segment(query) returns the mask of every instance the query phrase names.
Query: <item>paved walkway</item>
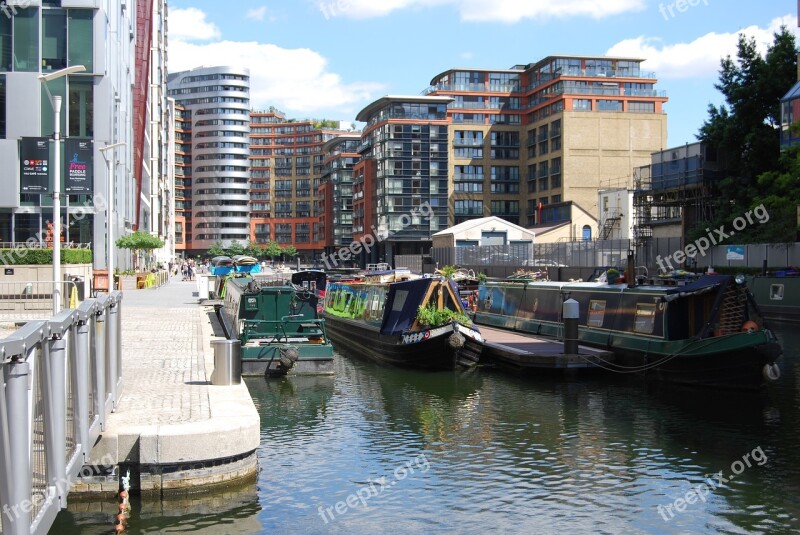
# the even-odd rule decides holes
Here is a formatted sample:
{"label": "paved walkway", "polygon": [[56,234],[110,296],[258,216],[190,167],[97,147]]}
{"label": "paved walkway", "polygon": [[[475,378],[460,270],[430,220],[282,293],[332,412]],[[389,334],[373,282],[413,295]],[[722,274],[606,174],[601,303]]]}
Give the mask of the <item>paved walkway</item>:
{"label": "paved walkway", "polygon": [[215,337],[212,324],[213,308],[199,305],[196,282],[185,282],[176,277],[160,288],[124,292],[122,302],[122,363],[123,389],[116,410],[108,417],[106,429],[92,452],[92,462],[98,462],[110,454],[118,461],[151,466],[171,466],[241,457],[257,449],[260,438],[260,424],[259,417],[245,384],[226,386],[210,385],[210,379],[213,368],[213,352],[209,342]]}

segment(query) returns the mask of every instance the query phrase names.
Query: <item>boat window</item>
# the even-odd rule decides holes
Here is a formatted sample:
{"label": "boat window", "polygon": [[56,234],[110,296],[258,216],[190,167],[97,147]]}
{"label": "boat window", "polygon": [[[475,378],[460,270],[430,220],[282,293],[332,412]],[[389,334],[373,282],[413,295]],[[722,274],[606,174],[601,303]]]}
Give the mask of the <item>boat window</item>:
{"label": "boat window", "polygon": [[407,298],[410,292],[406,290],[397,290],[395,294],[393,302],[392,311],[398,311],[396,312],[402,311]]}
{"label": "boat window", "polygon": [[590,300],[588,313],[587,326],[594,327],[602,327],[604,318],[604,314],[606,306],[606,300]]}
{"label": "boat window", "polygon": [[783,300],[784,292],[784,284],[772,284],[770,287],[770,300]]}
{"label": "boat window", "polygon": [[646,334],[652,334],[654,329],[656,306],[654,303],[637,303],[634,327],[635,332]]}

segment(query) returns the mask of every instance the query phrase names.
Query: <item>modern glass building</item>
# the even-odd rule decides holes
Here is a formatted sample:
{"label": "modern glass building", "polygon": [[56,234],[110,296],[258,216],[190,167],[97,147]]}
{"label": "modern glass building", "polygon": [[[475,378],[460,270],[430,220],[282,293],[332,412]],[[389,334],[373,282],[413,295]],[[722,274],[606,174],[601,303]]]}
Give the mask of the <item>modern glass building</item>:
{"label": "modern glass building", "polygon": [[350,245],[353,240],[353,167],[359,159],[358,148],[361,143],[360,133],[353,132],[342,134],[326,142],[322,148],[324,156],[324,167],[314,213],[319,217],[315,227],[316,240],[324,244],[325,252],[330,253],[339,248]]}
{"label": "modern glass building", "polygon": [[[126,143],[115,151],[114,186],[116,191],[115,204],[111,209],[116,237],[134,229],[137,220],[136,203],[138,189],[133,172],[133,149],[131,120],[134,106],[131,89],[135,83],[133,59],[134,40],[129,37],[136,24],[131,9],[122,9],[123,1],[89,2],[82,0],[44,0],[24,2],[3,2],[0,6],[0,162],[0,242],[13,243],[23,242],[31,238],[40,242],[47,241],[47,226],[53,221],[52,195],[22,193],[20,176],[20,139],[30,137],[52,137],[54,130],[54,112],[48,93],[62,97],[60,125],[61,138],[78,138],[92,141],[93,181],[91,192],[76,194],[62,193],[61,212],[63,235],[56,238],[66,244],[89,243],[94,250],[94,264],[98,269],[106,266],[106,202],[109,182],[105,163],[99,149],[115,143]],[[85,66],[85,71],[57,78],[43,85],[38,76],[78,65]],[[115,264],[124,270],[130,263],[129,255],[120,253]]]}
{"label": "modern glass building", "polygon": [[366,163],[354,167],[354,203],[353,238],[357,240],[371,236],[378,244],[363,260],[392,262],[393,255],[427,253],[431,244],[431,235],[448,226],[448,152],[449,148],[448,105],[454,99],[443,96],[386,96],[373,102],[359,112],[356,120],[367,123],[362,132],[361,158],[363,162],[374,161],[374,168]]}
{"label": "modern glass building", "polygon": [[191,116],[191,158],[192,163],[191,186],[191,218],[192,254],[205,251],[218,241],[227,247],[232,241],[247,242],[250,235],[249,179],[250,129],[249,69],[229,66],[218,66],[169,74],[167,82],[168,95]]}

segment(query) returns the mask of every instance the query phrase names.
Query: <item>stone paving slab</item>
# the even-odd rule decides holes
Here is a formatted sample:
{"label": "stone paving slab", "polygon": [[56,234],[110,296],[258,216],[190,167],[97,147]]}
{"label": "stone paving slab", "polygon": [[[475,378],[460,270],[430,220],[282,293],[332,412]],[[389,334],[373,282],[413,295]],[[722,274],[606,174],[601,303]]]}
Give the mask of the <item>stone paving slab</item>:
{"label": "stone paving slab", "polygon": [[215,336],[212,324],[213,308],[199,305],[196,283],[174,278],[159,289],[124,291],[122,302],[122,391],[117,408],[107,419],[106,429],[92,452],[91,462],[98,462],[110,453],[119,462],[130,462],[145,465],[170,465],[237,457],[253,451],[259,446],[260,419],[244,382],[230,386],[210,385],[210,379],[213,368],[213,353],[210,343]]}

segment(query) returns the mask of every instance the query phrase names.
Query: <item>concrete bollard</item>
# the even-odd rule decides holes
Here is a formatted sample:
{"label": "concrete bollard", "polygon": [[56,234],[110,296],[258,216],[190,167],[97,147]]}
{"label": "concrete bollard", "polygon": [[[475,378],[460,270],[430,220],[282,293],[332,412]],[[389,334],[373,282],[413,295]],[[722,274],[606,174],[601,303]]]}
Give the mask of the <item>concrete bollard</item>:
{"label": "concrete bollard", "polygon": [[564,327],[564,354],[571,355],[578,354],[578,332],[579,310],[579,303],[573,299],[567,299],[562,306],[562,315]]}

